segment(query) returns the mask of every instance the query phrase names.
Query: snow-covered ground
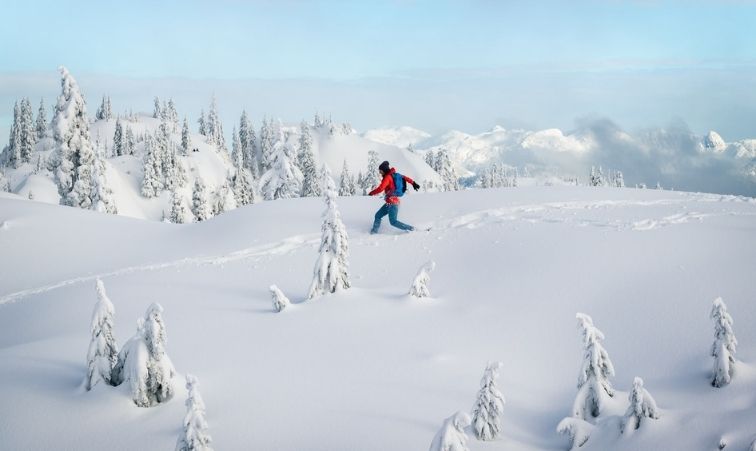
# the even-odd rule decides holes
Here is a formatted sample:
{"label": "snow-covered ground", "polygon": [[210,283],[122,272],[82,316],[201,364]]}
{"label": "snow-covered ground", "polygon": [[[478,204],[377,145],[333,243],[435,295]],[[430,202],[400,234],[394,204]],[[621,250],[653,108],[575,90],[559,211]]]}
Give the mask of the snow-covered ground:
{"label": "snow-covered ground", "polygon": [[[560,420],[570,415],[582,353],[575,312],[588,313],[606,336],[604,343],[617,371],[612,383],[618,391],[583,450],[714,450],[723,437],[729,450],[746,450],[756,435],[756,309],[756,202],[750,198],[665,191],[561,186],[411,194],[404,198],[400,219],[432,230],[402,235],[384,224],[381,235],[366,234],[380,200],[363,197],[339,198],[339,206],[350,237],[350,259],[353,289],[303,303],[317,255],[323,200],[315,197],[252,204],[201,223],[176,225],[103,214],[0,195],[0,449],[153,450],[173,448],[185,410],[184,374],[199,377],[215,449],[304,450],[426,450],[445,417],[472,407],[487,362],[503,361],[498,384],[506,399],[501,440],[490,442],[468,441],[472,450],[568,450],[568,439],[554,432]],[[124,387],[96,386],[93,392],[83,391],[90,321],[97,277],[101,278],[115,307],[115,333],[120,346],[135,332],[136,321],[153,301],[163,304],[168,337],[167,351],[177,370],[175,398],[152,409],[135,407]],[[720,295],[727,302],[739,343],[735,376],[731,385],[718,389],[709,386],[713,325],[708,316],[712,301]],[[619,423],[634,376],[640,376],[660,407],[661,418],[647,421],[631,436],[619,436]],[[420,266],[432,259],[437,263],[430,282],[432,299],[417,300],[405,294]],[[295,304],[279,314],[273,312],[269,290],[275,283]]]}

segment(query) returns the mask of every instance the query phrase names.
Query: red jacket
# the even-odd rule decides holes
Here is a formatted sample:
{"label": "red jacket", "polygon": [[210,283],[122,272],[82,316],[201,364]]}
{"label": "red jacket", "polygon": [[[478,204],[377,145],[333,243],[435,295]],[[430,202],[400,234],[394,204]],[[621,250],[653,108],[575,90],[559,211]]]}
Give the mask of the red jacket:
{"label": "red jacket", "polygon": [[[385,200],[387,204],[397,205],[400,203],[400,199],[395,194],[396,189],[393,176],[396,172],[394,168],[391,168],[387,174],[383,178],[379,186],[368,193],[371,197],[385,191]],[[414,181],[409,177],[402,175],[405,184],[410,185],[414,184]]]}

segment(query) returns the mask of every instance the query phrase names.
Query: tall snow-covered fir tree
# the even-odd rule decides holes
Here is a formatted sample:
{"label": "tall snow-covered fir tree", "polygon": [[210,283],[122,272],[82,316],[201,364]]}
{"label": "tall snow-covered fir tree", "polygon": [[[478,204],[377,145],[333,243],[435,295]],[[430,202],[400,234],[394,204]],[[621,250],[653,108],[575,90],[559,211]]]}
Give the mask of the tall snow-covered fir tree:
{"label": "tall snow-covered fir tree", "polygon": [[160,119],[163,115],[161,107],[160,99],[156,96],[154,99],[153,118]]}
{"label": "tall snow-covered fir tree", "polygon": [[177,191],[177,187],[174,186],[171,191],[171,208],[169,220],[175,224],[183,224],[187,222],[188,212],[184,200],[183,195]]}
{"label": "tall snow-covered fir tree", "polygon": [[458,412],[446,419],[445,419],[440,430],[436,434],[430,446],[429,451],[469,451],[467,444],[467,436],[464,429],[471,425],[470,416],[466,413],[462,412]]}
{"label": "tall snow-covered fir tree", "polygon": [[302,190],[301,197],[317,197],[321,196],[323,191],[322,186],[322,179],[316,165],[312,148],[312,140],[310,134],[309,126],[303,121],[300,125],[299,150],[298,155],[298,165],[303,175]]}
{"label": "tall snow-covered fir tree", "polygon": [[62,92],[58,98],[52,125],[56,151],[52,163],[62,204],[84,208],[91,208],[93,204],[91,196],[93,187],[92,174],[95,155],[90,139],[89,126],[85,101],[79,90],[78,84],[65,67],[60,67]]}
{"label": "tall snow-covered fir tree", "polygon": [[212,210],[208,199],[207,188],[202,178],[198,175],[195,179],[192,196],[192,206],[191,210],[197,222],[206,220],[212,217]]}
{"label": "tall snow-covered fir tree", "polygon": [[263,118],[259,138],[259,165],[261,173],[268,171],[272,165],[274,148],[273,150],[274,138],[272,133],[271,126],[266,118]]}
{"label": "tall snow-covered fir tree", "polygon": [[33,116],[32,106],[28,98],[24,98],[21,102],[20,107],[20,115],[21,113],[19,130],[20,136],[20,153],[22,161],[27,163],[31,162],[37,138]]}
{"label": "tall snow-covered fir tree", "polygon": [[173,379],[175,375],[175,370],[169,358],[165,352],[166,334],[162,315],[163,309],[160,304],[153,303],[148,309],[144,317],[137,322],[137,334],[129,340],[120,351],[116,365],[113,371],[113,378],[116,385],[129,382],[133,402],[141,407],[150,407],[170,400],[174,394]]}
{"label": "tall snow-covered fir tree", "polygon": [[113,141],[113,155],[118,156],[124,155],[124,136],[123,127],[119,116],[116,120]]}
{"label": "tall snow-covered fir tree", "polygon": [[[241,147],[241,139],[235,139],[235,146],[239,146],[239,151],[233,155],[233,162],[235,171],[232,182],[233,192],[235,197],[236,203],[238,207],[250,204],[255,202],[255,188],[253,178],[248,168],[247,170],[244,160],[244,153]],[[239,141],[237,145],[236,141]]]}
{"label": "tall snow-covered fir tree", "polygon": [[734,374],[735,357],[736,349],[738,343],[732,328],[733,320],[731,316],[727,311],[727,307],[720,296],[713,303],[710,316],[714,323],[714,331],[715,339],[711,348],[711,354],[714,358],[713,377],[711,383],[713,387],[722,387],[728,385],[731,381]]}
{"label": "tall snow-covered fir tree", "polygon": [[183,429],[177,440],[176,451],[212,451],[210,445],[212,440],[208,432],[208,427],[205,416],[205,405],[198,388],[199,383],[196,377],[187,373],[186,378],[187,400],[185,401],[186,409],[186,413],[183,422]]}
{"label": "tall snow-covered fir tree", "polygon": [[206,123],[204,110],[201,110],[201,112],[198,119],[198,133],[201,135],[206,136],[207,134],[207,125]]}
{"label": "tall snow-covered fir tree", "polygon": [[165,120],[169,123],[170,127],[170,131],[177,134],[179,125],[179,116],[172,98],[169,98],[168,102],[165,109]]}
{"label": "tall snow-covered fir tree", "polygon": [[338,191],[339,196],[351,196],[355,194],[357,189],[354,177],[352,175],[349,169],[346,159],[345,158],[343,165],[340,181],[339,192]]}
{"label": "tall snow-covered fir tree", "polygon": [[279,288],[275,285],[271,285],[270,289],[274,310],[277,312],[281,312],[291,304],[290,301]]}
{"label": "tall snow-covered fir tree", "polygon": [[183,121],[182,129],[181,134],[181,149],[185,155],[189,153],[191,145],[192,145],[188,121],[186,116]]}
{"label": "tall snow-covered fir tree", "polygon": [[239,126],[239,137],[244,158],[244,166],[249,169],[253,176],[259,173],[257,150],[256,137],[254,127],[247,115],[246,111],[242,111]]}
{"label": "tall snow-covered fir tree", "polygon": [[21,110],[18,102],[14,102],[14,108],[13,119],[10,132],[8,146],[5,148],[3,158],[11,168],[18,168],[23,162],[21,155],[21,133],[20,129],[21,115]]}
{"label": "tall snow-covered fir tree", "polygon": [[375,188],[380,184],[381,180],[378,168],[380,163],[378,153],[374,150],[370,150],[368,153],[368,162],[366,171],[364,174],[364,186],[362,187],[365,192],[362,194],[367,194],[367,192]]}
{"label": "tall snow-covered fir tree", "polygon": [[127,126],[125,130],[123,141],[123,155],[133,155],[135,147],[135,137],[131,127]]}
{"label": "tall snow-covered fir tree", "polygon": [[423,298],[430,297],[430,291],[428,285],[430,278],[430,274],[435,268],[435,262],[431,260],[425,263],[418,271],[411,285],[409,292],[410,295],[417,298]]}
{"label": "tall snow-covered fir tree", "polygon": [[283,140],[279,140],[275,143],[270,168],[260,177],[260,189],[265,200],[272,200],[284,198],[291,198],[300,196],[302,184],[302,174],[294,163],[290,157]]}
{"label": "tall snow-covered fir tree", "polygon": [[604,339],[603,333],[593,325],[592,317],[579,312],[576,316],[583,338],[583,359],[578,379],[578,393],[573,405],[573,416],[586,420],[599,416],[606,401],[606,397],[614,397],[614,391],[609,380],[614,374],[614,368],[607,352],[601,343]]}
{"label": "tall snow-covered fir tree", "polygon": [[104,157],[101,153],[102,149],[95,150],[95,160],[92,166],[91,209],[103,213],[116,214],[118,213],[111,189],[107,180],[106,161]]}
{"label": "tall snow-covered fir tree", "polygon": [[146,134],[144,142],[144,146],[145,152],[143,166],[143,174],[141,193],[144,197],[150,198],[157,197],[164,188],[163,178],[162,159],[159,153],[159,149],[154,140],[151,134]]}
{"label": "tall snow-covered fir tree", "polygon": [[435,166],[434,168],[441,177],[443,181],[443,191],[455,191],[460,189],[459,178],[449,156],[447,149],[442,148],[437,153],[435,157]]}
{"label": "tall snow-covered fir tree", "polygon": [[502,394],[496,385],[499,369],[504,365],[500,362],[494,362],[487,365],[480,383],[481,387],[472,410],[472,428],[475,435],[479,440],[488,441],[493,440],[499,437],[501,430],[501,420],[505,400]]}
{"label": "tall snow-covered fir tree", "polygon": [[109,96],[103,95],[100,107],[96,110],[95,119],[100,120],[112,120],[112,107],[111,102]]}
{"label": "tall snow-covered fir tree", "polygon": [[639,377],[635,377],[633,383],[633,387],[628,397],[629,401],[629,406],[624,416],[620,426],[621,433],[636,430],[640,428],[642,421],[646,418],[655,419],[659,419],[659,411],[654,399],[644,387],[643,380]]}
{"label": "tall snow-covered fir tree", "polygon": [[41,97],[35,125],[35,130],[38,141],[48,136],[48,128],[47,115],[43,97],[42,99]]}
{"label": "tall snow-covered fir tree", "polygon": [[323,215],[322,233],[319,256],[314,269],[314,277],[309,290],[308,299],[312,299],[321,295],[349,288],[351,284],[349,274],[348,256],[349,250],[347,233],[336,204],[337,194],[335,185],[325,164],[323,169],[326,209]]}
{"label": "tall snow-covered fir tree", "polygon": [[211,100],[210,108],[208,112],[207,119],[205,123],[205,129],[208,143],[215,145],[218,150],[227,151],[226,147],[225,138],[223,133],[223,129],[218,112],[216,99],[214,95]]}
{"label": "tall snow-covered fir tree", "polygon": [[92,316],[90,329],[91,337],[87,355],[87,378],[85,382],[85,390],[90,390],[100,381],[112,386],[112,371],[117,361],[118,350],[114,334],[114,308],[106,293],[103,282],[97,278],[96,287],[98,300],[95,305]]}

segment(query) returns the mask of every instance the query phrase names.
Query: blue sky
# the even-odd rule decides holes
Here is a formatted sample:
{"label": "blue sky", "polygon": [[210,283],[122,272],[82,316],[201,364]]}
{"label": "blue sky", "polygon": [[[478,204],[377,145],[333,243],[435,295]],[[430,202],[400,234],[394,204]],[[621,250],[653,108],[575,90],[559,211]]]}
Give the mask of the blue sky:
{"label": "blue sky", "polygon": [[[578,117],[607,116],[627,127],[661,126],[672,120],[686,120],[697,133],[716,128],[728,139],[756,137],[756,100],[752,94],[756,72],[756,4],[749,1],[410,1],[221,1],[132,1],[128,2],[78,1],[16,1],[4,6],[4,23],[0,33],[0,136],[16,96],[45,97],[51,104],[57,90],[55,68],[63,63],[76,75],[89,98],[98,98],[105,90],[127,108],[148,110],[150,97],[172,95],[192,109],[217,92],[230,117],[245,107],[257,114],[275,114],[292,121],[326,109],[361,128],[407,124],[437,132],[450,127],[475,131],[495,125],[569,128]],[[230,87],[242,84],[246,92],[235,92]],[[276,94],[275,100],[260,94],[267,90]],[[173,79],[184,80],[178,93]],[[155,92],[143,92],[145,84],[155,87]]]}

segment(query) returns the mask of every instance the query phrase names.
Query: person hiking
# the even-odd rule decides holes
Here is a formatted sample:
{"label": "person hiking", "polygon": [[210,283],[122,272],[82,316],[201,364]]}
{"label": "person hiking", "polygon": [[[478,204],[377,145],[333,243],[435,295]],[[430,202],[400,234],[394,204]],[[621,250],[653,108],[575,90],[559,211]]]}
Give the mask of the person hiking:
{"label": "person hiking", "polygon": [[407,231],[413,231],[415,227],[401,222],[397,219],[399,208],[400,198],[406,190],[407,184],[412,185],[416,192],[421,186],[408,177],[397,173],[395,169],[391,167],[388,161],[383,161],[379,166],[379,171],[382,177],[382,181],[378,187],[369,192],[370,196],[376,195],[385,192],[385,204],[376,212],[371,234],[376,234],[380,226],[383,217],[388,215],[390,224],[395,227]]}

